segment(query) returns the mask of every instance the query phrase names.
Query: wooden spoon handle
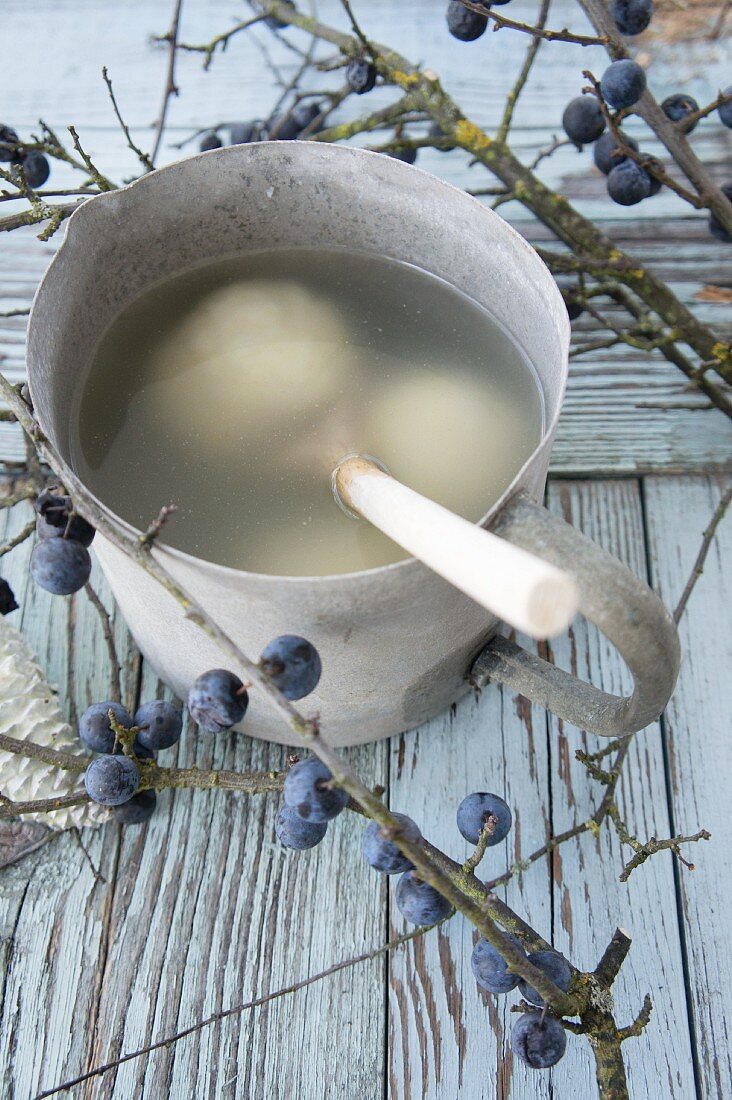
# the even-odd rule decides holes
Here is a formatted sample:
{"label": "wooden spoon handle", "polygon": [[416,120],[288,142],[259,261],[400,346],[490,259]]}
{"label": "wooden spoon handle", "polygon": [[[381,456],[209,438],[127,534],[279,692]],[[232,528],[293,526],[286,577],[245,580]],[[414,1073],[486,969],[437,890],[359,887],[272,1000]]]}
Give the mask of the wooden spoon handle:
{"label": "wooden spoon handle", "polygon": [[566,629],[579,608],[579,593],[573,580],[559,569],[531,553],[458,516],[399,482],[365,456],[349,456],[341,461],[334,472],[333,484],[341,503],[367,520],[427,566],[506,623],[538,639],[546,639]]}

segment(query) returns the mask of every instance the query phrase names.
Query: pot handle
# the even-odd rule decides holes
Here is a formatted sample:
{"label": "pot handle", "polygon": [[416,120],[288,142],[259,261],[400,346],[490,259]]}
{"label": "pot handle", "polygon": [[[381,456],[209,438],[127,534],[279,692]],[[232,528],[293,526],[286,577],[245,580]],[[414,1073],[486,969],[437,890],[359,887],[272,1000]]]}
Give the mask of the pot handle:
{"label": "pot handle", "polygon": [[555,517],[521,493],[507,502],[492,530],[501,537],[541,557],[565,571],[575,580],[580,592],[580,612],[614,644],[633,675],[634,689],[630,697],[610,695],[500,636],[494,637],[476,659],[468,676],[477,688],[492,680],[500,682],[581,729],[607,737],[625,737],[656,720],[667,703],[675,685],[681,656],[676,624],[655,593],[628,568],[566,522]]}

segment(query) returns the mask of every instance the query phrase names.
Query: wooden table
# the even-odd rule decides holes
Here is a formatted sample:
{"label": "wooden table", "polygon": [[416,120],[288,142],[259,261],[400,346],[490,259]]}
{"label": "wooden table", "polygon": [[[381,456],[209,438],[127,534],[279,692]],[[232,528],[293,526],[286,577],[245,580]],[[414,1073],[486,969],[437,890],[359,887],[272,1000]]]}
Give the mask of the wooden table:
{"label": "wooden table", "polygon": [[[221,1009],[258,998],[374,948],[404,929],[389,887],[360,858],[361,820],[345,814],[311,854],[284,853],[273,839],[276,799],[209,792],[165,792],[148,827],[91,829],[59,835],[0,873],[0,1061],[3,1098],[22,1100],[105,1061],[170,1035]],[[681,625],[683,662],[678,686],[664,717],[635,739],[618,793],[622,812],[641,839],[710,828],[712,841],[691,850],[693,874],[663,852],[620,884],[618,874],[630,854],[610,829],[569,842],[506,886],[506,900],[580,967],[592,968],[617,923],[635,940],[616,990],[619,1020],[628,1023],[649,991],[655,1009],[646,1036],[625,1046],[633,1097],[732,1097],[730,915],[732,908],[730,585],[730,518],[720,526]],[[73,1096],[155,1100],[170,1097],[337,1097],[450,1100],[594,1095],[590,1050],[571,1036],[566,1057],[552,1073],[532,1074],[505,1052],[512,1000],[480,997],[470,972],[471,929],[458,917],[441,930],[202,1030],[74,1089]],[[662,359],[623,348],[596,352],[574,363],[548,489],[548,504],[648,579],[671,608],[679,598],[723,486],[732,435],[729,424]],[[573,755],[598,741],[494,685],[414,732],[348,753],[365,781],[385,785],[390,806],[413,815],[429,838],[459,858],[466,850],[453,821],[458,801],[475,788],[503,792],[515,811],[516,829],[486,859],[481,872],[491,878],[541,845],[547,836],[588,818],[602,793]],[[168,0],[5,2],[6,47],[25,64],[0,71],[4,119],[26,134],[40,113],[56,128],[74,121],[92,155],[115,180],[133,173],[135,164],[115,128],[98,69],[108,63],[126,120],[147,145],[165,59],[145,39],[169,24]],[[694,300],[704,283],[732,286],[730,250],[711,241],[702,220],[667,193],[629,212],[610,205],[588,157],[564,150],[547,162],[545,176],[671,284],[708,322],[730,329],[729,305]],[[411,6],[372,0],[360,6],[370,33],[437,68],[466,110],[493,126],[526,41],[505,32],[468,47],[447,39],[439,0]],[[15,617],[62,696],[70,719],[108,693],[109,669],[98,618],[85,596],[54,600],[27,581],[28,542],[1,563],[22,604]],[[255,47],[240,36],[207,75],[194,55],[180,60],[181,97],[172,104],[172,137],[220,120],[268,113],[272,82]],[[562,45],[546,49],[517,112],[515,143],[530,156],[557,133],[563,103],[582,86],[581,67],[605,67],[599,51]],[[702,43],[678,49],[652,41],[651,81],[659,98],[682,86],[705,103],[722,83],[723,49]],[[188,727],[166,762],[210,768],[280,768],[287,751],[240,735],[213,738]],[[54,248],[27,231],[6,236],[0,252],[0,309],[25,307]],[[580,622],[550,646],[553,659],[613,691],[628,687],[625,669],[603,638]],[[95,566],[94,583],[112,613],[128,705],[164,690],[138,654]],[[234,2],[187,0],[183,38],[205,42],[242,12]],[[463,186],[486,185],[460,154],[426,153],[419,163]],[[731,135],[709,122],[695,135],[696,147],[724,180]],[[0,319],[4,371],[22,377],[25,318]],[[31,513],[26,505],[0,513],[0,541],[20,529]],[[568,0],[553,10],[551,25],[583,27]],[[18,457],[18,433],[2,424],[0,458]],[[502,208],[535,241],[546,236],[513,205]],[[584,318],[575,324],[575,342],[585,343],[593,327]],[[531,19],[529,0],[515,0],[510,13]],[[292,69],[292,55],[275,45],[273,58]],[[54,168],[53,182],[63,187],[71,177]],[[333,0],[320,13],[341,20]]]}

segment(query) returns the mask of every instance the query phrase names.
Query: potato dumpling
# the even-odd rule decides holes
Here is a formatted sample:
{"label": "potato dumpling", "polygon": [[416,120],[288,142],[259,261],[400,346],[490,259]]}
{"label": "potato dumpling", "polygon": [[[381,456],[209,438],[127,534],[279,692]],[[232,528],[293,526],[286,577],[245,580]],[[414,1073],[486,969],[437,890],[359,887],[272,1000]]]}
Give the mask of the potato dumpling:
{"label": "potato dumpling", "polygon": [[[456,368],[433,371],[415,368],[382,389],[372,404],[368,420],[364,425],[362,450],[383,462],[394,476],[414,489],[476,522],[509,484],[522,462],[532,452],[536,439],[518,402],[510,400],[505,387],[492,385],[489,373],[482,379]],[[476,509],[476,484],[481,484],[480,503]]]}

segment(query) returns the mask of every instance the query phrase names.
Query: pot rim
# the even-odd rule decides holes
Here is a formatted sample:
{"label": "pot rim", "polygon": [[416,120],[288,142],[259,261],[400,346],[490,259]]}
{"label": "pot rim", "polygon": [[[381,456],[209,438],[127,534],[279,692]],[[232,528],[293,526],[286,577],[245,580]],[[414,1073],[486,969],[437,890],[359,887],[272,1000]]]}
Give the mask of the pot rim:
{"label": "pot rim", "polygon": [[[418,172],[439,190],[460,196],[460,201],[474,205],[476,217],[498,228],[518,252],[522,251],[530,263],[549,278],[549,292],[562,307],[559,317],[566,316],[563,299],[550,270],[535,250],[516,229],[495,212],[462,189],[425,170],[372,150],[315,141],[263,141],[214,149],[193,156],[183,157],[144,175],[121,187],[95,195],[81,203],[68,218],[65,235],[36,289],[29,314],[28,331],[32,330],[36,310],[47,280],[65,253],[72,251],[90,209],[98,209],[101,203],[124,203],[128,194],[156,187],[160,174],[185,171],[187,165],[202,158],[240,157],[257,156],[262,149],[285,152],[293,147],[313,149],[313,154],[327,159],[332,156],[367,161],[377,159],[381,169],[407,181],[412,173]],[[232,578],[238,577],[289,584],[347,583],[415,568],[427,568],[412,555],[385,565],[350,572],[312,576],[262,573],[228,566],[190,554],[166,543],[158,537],[155,541],[155,549],[193,567],[203,567]],[[486,528],[515,493],[526,472],[537,460],[542,451],[552,442],[565,397],[569,363],[564,360],[555,411],[545,425],[539,442],[499,498],[476,524]],[[133,537],[139,537],[143,532],[121,516],[89,489],[101,511]],[[568,317],[561,338],[568,345],[571,328]],[[28,359],[28,384],[33,398],[30,358]]]}

